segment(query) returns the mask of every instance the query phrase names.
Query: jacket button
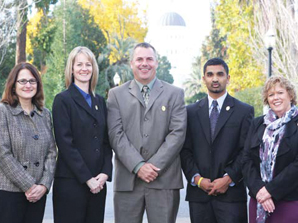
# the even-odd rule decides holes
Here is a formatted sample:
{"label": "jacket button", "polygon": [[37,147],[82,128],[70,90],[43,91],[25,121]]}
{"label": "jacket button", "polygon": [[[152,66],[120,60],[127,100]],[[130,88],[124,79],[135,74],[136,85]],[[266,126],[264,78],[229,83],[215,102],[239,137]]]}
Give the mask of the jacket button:
{"label": "jacket button", "polygon": [[97,136],[93,136],[95,137],[93,138],[97,140],[99,138]]}
{"label": "jacket button", "polygon": [[97,149],[94,151],[98,152],[101,150]]}
{"label": "jacket button", "polygon": [[144,134],[145,138],[146,137],[150,136],[148,134]]}
{"label": "jacket button", "polygon": [[22,167],[26,170],[27,168],[26,164],[25,166]]}
{"label": "jacket button", "polygon": [[93,126],[96,127],[97,127],[97,123],[94,123]]}
{"label": "jacket button", "polygon": [[39,162],[34,163],[35,166],[38,167],[39,166]]}
{"label": "jacket button", "polygon": [[144,121],[148,121],[148,118],[144,118]]}

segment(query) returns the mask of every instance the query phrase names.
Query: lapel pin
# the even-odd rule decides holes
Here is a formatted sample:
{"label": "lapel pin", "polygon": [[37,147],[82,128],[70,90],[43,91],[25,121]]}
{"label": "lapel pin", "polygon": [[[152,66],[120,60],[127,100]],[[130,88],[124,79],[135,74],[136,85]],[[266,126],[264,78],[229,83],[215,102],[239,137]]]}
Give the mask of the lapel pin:
{"label": "lapel pin", "polygon": [[226,109],[226,111],[229,111],[230,110],[230,106],[227,106]]}
{"label": "lapel pin", "polygon": [[166,107],[164,106],[161,107],[162,111],[166,111]]}
{"label": "lapel pin", "polygon": [[98,110],[98,106],[96,105],[95,104],[95,109]]}

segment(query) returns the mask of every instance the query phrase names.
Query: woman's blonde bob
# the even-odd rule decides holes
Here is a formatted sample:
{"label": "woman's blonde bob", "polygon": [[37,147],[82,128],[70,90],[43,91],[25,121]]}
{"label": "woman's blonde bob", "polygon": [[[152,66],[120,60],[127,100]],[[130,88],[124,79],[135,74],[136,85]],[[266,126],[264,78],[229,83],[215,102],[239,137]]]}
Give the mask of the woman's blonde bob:
{"label": "woman's blonde bob", "polygon": [[92,76],[90,80],[89,87],[89,91],[91,91],[94,95],[98,79],[98,65],[94,55],[91,50],[86,47],[80,46],[78,46],[71,51],[68,58],[65,70],[65,84],[67,89],[74,81],[73,72],[73,67],[75,60],[76,56],[79,54],[84,54],[88,58],[92,65]]}
{"label": "woman's blonde bob", "polygon": [[292,105],[296,105],[297,103],[296,93],[294,85],[286,78],[282,76],[272,76],[267,80],[263,89],[262,98],[263,96],[263,101],[264,105],[269,105],[268,100],[268,94],[269,90],[275,87],[278,82],[282,88],[286,89],[291,99],[291,103]]}

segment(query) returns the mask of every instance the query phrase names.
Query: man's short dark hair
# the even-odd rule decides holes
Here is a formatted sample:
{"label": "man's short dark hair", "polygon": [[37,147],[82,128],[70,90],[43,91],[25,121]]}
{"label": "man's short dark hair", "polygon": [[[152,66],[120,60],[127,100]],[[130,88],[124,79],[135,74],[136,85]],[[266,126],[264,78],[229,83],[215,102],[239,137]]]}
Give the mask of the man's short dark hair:
{"label": "man's short dark hair", "polygon": [[206,70],[208,66],[218,65],[222,65],[224,68],[228,76],[229,72],[229,70],[228,66],[225,61],[220,58],[211,58],[213,59],[209,59],[205,64],[203,68],[203,74],[205,75]]}
{"label": "man's short dark hair", "polygon": [[133,59],[135,50],[140,47],[143,48],[151,48],[153,50],[155,57],[156,61],[158,57],[157,58],[157,53],[154,47],[150,44],[146,42],[141,42],[143,43],[139,43],[136,45],[135,46],[131,53],[131,57],[130,58],[132,62]]}

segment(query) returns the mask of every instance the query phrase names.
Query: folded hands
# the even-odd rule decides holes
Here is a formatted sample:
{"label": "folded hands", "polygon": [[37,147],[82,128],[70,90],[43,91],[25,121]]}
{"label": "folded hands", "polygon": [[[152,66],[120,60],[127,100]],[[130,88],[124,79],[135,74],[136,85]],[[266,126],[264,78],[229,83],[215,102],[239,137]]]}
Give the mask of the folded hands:
{"label": "folded hands", "polygon": [[95,177],[93,177],[86,182],[92,193],[95,194],[99,193],[101,189],[102,190],[104,186],[104,185],[106,182],[108,178],[108,175],[104,174],[105,173],[101,173],[99,174]]}

